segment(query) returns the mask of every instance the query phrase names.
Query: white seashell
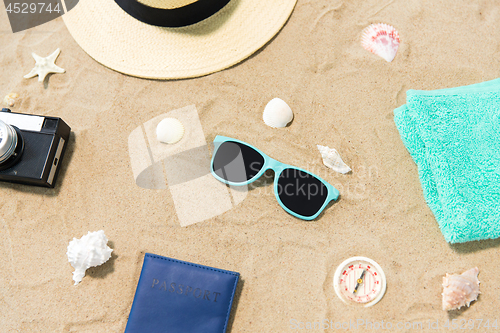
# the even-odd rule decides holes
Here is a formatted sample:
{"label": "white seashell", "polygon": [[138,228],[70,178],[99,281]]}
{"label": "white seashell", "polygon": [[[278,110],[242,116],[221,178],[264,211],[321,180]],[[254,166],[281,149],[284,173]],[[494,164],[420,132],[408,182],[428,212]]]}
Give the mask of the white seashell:
{"label": "white seashell", "polygon": [[274,98],[267,104],[264,110],[263,115],[263,119],[266,124],[271,127],[276,128],[281,128],[286,127],[289,122],[293,120],[293,113],[291,109],[286,102],[279,98]]}
{"label": "white seashell", "polygon": [[106,262],[111,256],[112,249],[107,246],[108,239],[106,237],[103,230],[93,232],[88,231],[88,234],[79,239],[74,238],[68,245],[67,252],[68,259],[75,270],[73,273],[73,279],[76,285],[80,282],[85,275],[85,272],[88,268],[98,266]]}
{"label": "white seashell", "polygon": [[362,36],[362,41],[361,41],[363,48],[381,57],[390,63],[394,58],[398,49],[400,41],[399,34],[395,28],[386,24],[380,23],[378,24],[373,24],[364,29]]}
{"label": "white seashell", "polygon": [[471,302],[476,300],[479,293],[479,281],[477,278],[479,271],[477,267],[467,271],[460,275],[457,274],[453,275],[446,274],[446,277],[443,277],[443,287],[444,287],[442,295],[443,296],[442,303],[443,309],[448,311],[458,309],[465,305],[469,306]]}
{"label": "white seashell", "polygon": [[326,146],[316,145],[321,154],[323,161],[324,165],[340,173],[344,174],[350,172],[351,168],[345,164],[339,154],[335,149]]}
{"label": "white seashell", "polygon": [[184,134],[184,127],[180,121],[175,118],[164,118],[157,126],[156,131],[157,139],[161,142],[169,144],[173,144],[181,140]]}
{"label": "white seashell", "polygon": [[20,96],[16,93],[11,93],[5,96],[3,101],[5,105],[9,107],[13,107],[15,105],[16,99]]}

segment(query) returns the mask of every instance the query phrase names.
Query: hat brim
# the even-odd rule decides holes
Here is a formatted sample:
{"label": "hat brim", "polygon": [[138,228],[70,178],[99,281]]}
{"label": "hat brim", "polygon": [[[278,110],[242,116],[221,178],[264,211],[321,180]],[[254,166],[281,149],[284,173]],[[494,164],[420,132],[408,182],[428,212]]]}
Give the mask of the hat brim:
{"label": "hat brim", "polygon": [[105,66],[122,73],[138,77],[160,79],[176,79],[203,76],[227,68],[245,59],[266,44],[285,24],[294,8],[297,0],[232,0],[222,9],[212,16],[196,24],[179,28],[166,28],[149,25],[135,19],[125,12],[112,0],[81,0],[74,8],[62,17],[70,33],[78,44],[94,59]]}

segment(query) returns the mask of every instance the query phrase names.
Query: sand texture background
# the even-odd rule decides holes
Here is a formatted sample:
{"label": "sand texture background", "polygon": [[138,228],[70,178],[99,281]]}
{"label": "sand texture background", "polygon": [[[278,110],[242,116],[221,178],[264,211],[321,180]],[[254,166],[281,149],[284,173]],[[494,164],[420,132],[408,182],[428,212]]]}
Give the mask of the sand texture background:
{"label": "sand texture background", "polygon": [[[124,332],[145,252],[149,252],[242,273],[230,322],[230,332],[294,332],[289,321],[311,322],[326,319],[336,322],[361,319],[397,323],[439,321],[441,326],[448,319],[500,319],[499,239],[455,245],[446,244],[433,215],[423,198],[416,167],[402,142],[393,120],[393,110],[405,103],[406,89],[435,89],[467,85],[500,77],[500,2],[492,0],[455,1],[451,0],[330,0],[300,1],[282,31],[258,53],[232,68],[201,78],[171,81],[144,80],[120,74],[95,62],[72,39],[61,18],[24,32],[12,34],[4,7],[0,4],[0,98],[13,91],[22,96],[12,111],[60,117],[73,129],[55,190],[5,183],[0,183],[0,332]],[[169,189],[143,189],[135,184],[128,147],[128,136],[138,126],[160,114],[195,104],[208,143],[218,134],[245,140],[279,161],[310,170],[340,189],[341,199],[311,223],[292,217],[277,205],[269,178],[264,177],[239,205],[221,215],[187,227],[180,226]],[[381,264],[388,281],[385,297],[371,309],[346,306],[336,296],[331,282],[337,265],[350,256],[367,256]],[[103,229],[114,251],[110,262],[89,270],[78,287],[73,285],[71,268],[65,253],[70,239]],[[480,269],[481,295],[468,309],[447,313],[441,309],[442,277],[447,273],[459,273],[476,266]],[[400,32],[401,46],[392,64],[360,47],[361,31],[372,22],[392,24]],[[270,129],[261,119],[265,104],[276,96],[290,104],[295,116],[292,124],[284,129]],[[56,63],[67,73],[51,75],[46,85],[24,77],[35,65],[31,52],[46,57],[59,47],[62,51]],[[324,167],[315,144],[335,147],[354,172],[343,176]]]}

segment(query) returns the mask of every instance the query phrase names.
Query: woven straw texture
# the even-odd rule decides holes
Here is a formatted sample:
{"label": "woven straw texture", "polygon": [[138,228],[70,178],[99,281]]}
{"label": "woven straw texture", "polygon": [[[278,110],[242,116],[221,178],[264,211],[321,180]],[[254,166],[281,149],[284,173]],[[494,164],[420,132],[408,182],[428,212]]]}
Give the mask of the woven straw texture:
{"label": "woven straw texture", "polygon": [[206,75],[229,67],[243,60],[263,46],[283,27],[295,6],[296,0],[232,0],[220,11],[211,17],[194,25],[180,28],[165,28],[148,25],[135,19],[122,10],[113,0],[81,0],[75,8],[62,17],[69,31],[78,44],[95,60],[112,69],[122,73],[143,78],[172,79],[196,77]]}

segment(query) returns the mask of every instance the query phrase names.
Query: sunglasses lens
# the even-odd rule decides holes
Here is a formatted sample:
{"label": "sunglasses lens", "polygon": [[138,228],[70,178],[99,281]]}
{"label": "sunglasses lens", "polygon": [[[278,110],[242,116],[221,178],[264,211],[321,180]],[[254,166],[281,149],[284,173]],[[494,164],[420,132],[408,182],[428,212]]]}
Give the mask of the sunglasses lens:
{"label": "sunglasses lens", "polygon": [[236,183],[243,183],[253,178],[262,168],[264,164],[264,158],[258,151],[244,144],[227,140],[220,145],[213,159],[213,169],[216,175],[225,180]]}
{"label": "sunglasses lens", "polygon": [[325,202],[328,196],[328,189],[319,179],[308,173],[292,168],[288,168],[283,170],[278,179],[278,195],[283,205],[296,214],[306,217],[314,216],[321,208]]}

